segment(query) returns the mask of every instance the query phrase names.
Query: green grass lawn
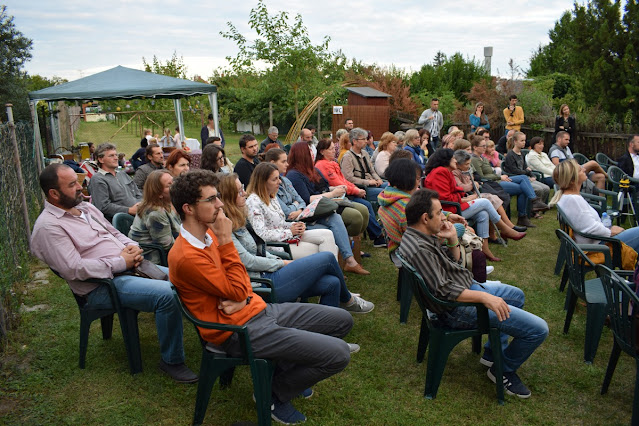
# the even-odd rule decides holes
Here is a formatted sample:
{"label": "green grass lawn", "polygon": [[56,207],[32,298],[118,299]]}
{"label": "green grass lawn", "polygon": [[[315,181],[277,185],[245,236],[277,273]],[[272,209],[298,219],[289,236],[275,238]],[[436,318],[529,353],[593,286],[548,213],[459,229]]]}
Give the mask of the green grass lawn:
{"label": "green grass lawn", "polygon": [[[582,361],[585,329],[585,306],[578,304],[569,334],[562,334],[564,293],[558,292],[559,277],[552,275],[559,243],[554,234],[557,222],[551,210],[523,240],[492,249],[504,261],[493,264],[496,270],[489,278],[517,285],[526,292],[526,309],[546,319],[550,328],[550,336],[518,372],[533,393],[527,401],[508,396],[504,407],[497,404],[495,390],[469,341],[463,342],[451,353],[436,400],[423,399],[426,363],[418,364],[415,359],[421,314],[414,302],[407,325],[399,325],[399,303],[395,300],[397,271],[392,265],[385,250],[373,248],[368,240],[363,243],[364,249],[374,255],[363,264],[373,273],[367,277],[348,274],[348,288],[377,304],[373,313],[355,316],[355,326],[346,341],[361,344],[362,350],[354,356],[345,371],[317,385],[312,399],[295,401],[296,407],[308,417],[308,424],[354,425],[367,424],[626,424],[630,421],[635,375],[635,362],[623,353],[608,393],[603,397],[599,393],[612,343],[611,331],[605,328],[594,364],[588,366]],[[113,340],[102,341],[98,321],[92,326],[85,370],[78,369],[79,316],[76,304],[65,282],[49,273],[48,282],[17,286],[26,306],[47,305],[41,310],[23,313],[20,327],[12,333],[0,365],[0,424],[189,424],[192,418],[197,386],[175,384],[158,370],[159,351],[153,315],[141,313],[139,322],[144,371],[134,377],[129,374],[124,344],[116,321]],[[237,368],[231,390],[214,388],[205,422],[212,425],[229,425],[238,421],[256,421],[249,368]],[[196,371],[200,367],[200,345],[193,327],[185,322],[184,335],[187,364]],[[237,154],[235,143],[228,143],[232,156]],[[48,270],[43,265],[34,263],[33,270]]]}

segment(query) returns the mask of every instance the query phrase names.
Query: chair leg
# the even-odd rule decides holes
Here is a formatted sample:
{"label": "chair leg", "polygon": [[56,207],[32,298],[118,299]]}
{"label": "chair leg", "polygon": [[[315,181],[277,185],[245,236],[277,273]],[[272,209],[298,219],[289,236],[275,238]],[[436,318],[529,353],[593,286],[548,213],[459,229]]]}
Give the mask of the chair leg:
{"label": "chair leg", "polygon": [[200,368],[196,401],[193,420],[193,425],[199,425],[203,422],[210,399],[213,387],[219,375],[236,364],[223,358],[217,358],[203,348],[202,360]]}
{"label": "chair leg", "polygon": [[273,370],[271,362],[263,359],[255,359],[251,366],[251,370],[253,379],[254,393],[256,400],[256,404],[258,420],[258,424],[261,426],[266,426],[271,425],[271,401],[272,389],[271,389]]}
{"label": "chair leg", "polygon": [[635,381],[634,400],[633,407],[631,425],[639,425],[639,358],[635,356],[636,364],[636,377]]}
{"label": "chair leg", "polygon": [[90,322],[86,315],[81,311],[80,335],[79,344],[79,368],[84,369],[85,367],[87,350],[88,346],[88,341],[90,326]]}
{"label": "chair leg", "polygon": [[405,324],[408,318],[413,296],[413,293],[410,285],[403,280],[401,287],[400,313],[400,323]]}
{"label": "chair leg", "polygon": [[601,393],[602,395],[607,393],[613,375],[621,352],[621,347],[617,344],[616,340],[613,340],[613,345],[611,353],[605,375],[603,383],[602,382]]}
{"label": "chair leg", "polygon": [[503,369],[502,350],[499,329],[491,328],[489,332],[489,338],[493,355],[494,372],[496,381],[496,392],[499,405],[504,405]]}
{"label": "chair leg", "polygon": [[560,244],[560,246],[554,271],[554,275],[559,275],[563,266],[564,266],[565,260],[564,248],[565,243],[562,241]]}
{"label": "chair leg", "polygon": [[566,294],[565,309],[566,307],[566,317],[564,327],[564,331],[563,329],[564,334],[567,334],[569,329],[570,324],[576,305],[577,300],[577,296],[573,292],[571,287],[569,287]]}
{"label": "chair leg", "polygon": [[472,337],[472,351],[477,354],[480,354],[481,351],[482,337],[481,335],[477,335]]}
{"label": "chair leg", "polygon": [[103,339],[106,340],[110,339],[112,337],[113,323],[113,314],[102,317],[100,320],[101,320],[101,327],[102,331]]}
{"label": "chair leg", "polygon": [[402,274],[402,268],[399,268],[398,270],[397,285],[396,299],[397,301],[401,301],[401,294]]}
{"label": "chair leg", "polygon": [[441,338],[440,333],[434,333],[429,344],[429,349],[427,365],[425,391],[424,396],[428,399],[435,399],[437,394],[438,390],[449,355],[452,350],[459,341],[452,343]]}
{"label": "chair leg", "polygon": [[419,337],[418,343],[417,358],[417,362],[419,363],[423,362],[427,348],[429,343],[430,331],[428,325],[428,321],[426,317],[422,315],[422,320]]}
{"label": "chair leg", "polygon": [[563,271],[561,280],[559,288],[559,291],[562,292],[564,291],[569,278],[569,274],[568,265],[566,264]]}
{"label": "chair leg", "polygon": [[141,352],[139,340],[139,334],[137,316],[138,318],[138,311],[132,309],[124,308],[120,314],[120,320],[121,328],[127,354],[131,374],[136,374],[142,372],[142,365]]}
{"label": "chair leg", "polygon": [[233,378],[234,376],[235,367],[231,367],[226,370],[220,374],[220,388],[222,389],[226,389],[231,387]]}
{"label": "chair leg", "polygon": [[593,362],[598,346],[603,328],[605,316],[605,304],[599,304],[589,303],[587,306],[586,331],[584,357],[585,362],[589,364]]}

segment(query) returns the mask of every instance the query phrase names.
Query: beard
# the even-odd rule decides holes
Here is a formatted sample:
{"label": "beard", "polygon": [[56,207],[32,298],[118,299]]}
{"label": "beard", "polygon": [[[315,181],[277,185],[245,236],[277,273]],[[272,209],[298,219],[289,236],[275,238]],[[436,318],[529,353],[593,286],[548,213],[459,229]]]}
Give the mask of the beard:
{"label": "beard", "polygon": [[76,196],[74,197],[70,197],[65,194],[61,192],[60,193],[60,198],[59,202],[60,206],[66,209],[70,209],[76,206],[82,202],[83,200],[83,196],[82,191],[77,191]]}

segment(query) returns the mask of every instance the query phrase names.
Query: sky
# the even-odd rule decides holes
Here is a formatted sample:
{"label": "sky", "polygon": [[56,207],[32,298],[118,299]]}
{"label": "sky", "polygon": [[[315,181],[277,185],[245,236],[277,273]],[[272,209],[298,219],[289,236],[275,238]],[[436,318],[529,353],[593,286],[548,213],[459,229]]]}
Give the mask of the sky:
{"label": "sky", "polygon": [[[32,59],[24,65],[27,72],[51,78],[55,76],[73,80],[120,65],[138,69],[143,67],[143,56],[149,63],[154,55],[164,63],[175,52],[184,59],[189,77],[199,75],[206,79],[214,70],[228,67],[226,57],[236,55],[238,49],[233,42],[222,37],[219,32],[227,29],[227,22],[231,22],[249,39],[256,37],[248,24],[250,10],[257,5],[257,0],[218,1],[140,0],[81,1],[77,0],[2,0],[17,29],[33,40]],[[431,63],[438,50],[449,56],[456,52],[484,62],[484,46],[493,46],[492,75],[510,76],[508,63],[511,58],[524,71],[528,68],[531,54],[539,45],[549,43],[548,32],[565,11],[572,9],[573,0],[513,0],[502,2],[460,0],[443,2],[428,0],[417,1],[343,0],[304,1],[264,0],[271,16],[280,11],[288,12],[291,23],[295,14],[301,14],[313,44],[319,44],[325,36],[330,36],[329,50],[340,50],[350,59],[354,58],[367,64],[390,65],[417,72],[424,63]]]}

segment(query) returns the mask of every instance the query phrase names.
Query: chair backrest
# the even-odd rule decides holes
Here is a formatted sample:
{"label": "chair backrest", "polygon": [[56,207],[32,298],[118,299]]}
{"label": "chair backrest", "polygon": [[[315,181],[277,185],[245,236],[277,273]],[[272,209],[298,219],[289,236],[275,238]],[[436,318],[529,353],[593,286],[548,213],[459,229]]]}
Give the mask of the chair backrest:
{"label": "chair backrest", "polygon": [[573,156],[576,161],[581,165],[582,165],[588,162],[589,160],[585,155],[578,153],[573,153]]}
{"label": "chair backrest", "polygon": [[595,269],[595,264],[589,259],[583,251],[566,232],[560,230],[556,230],[556,233],[566,251],[566,260],[569,273],[569,279],[571,287],[580,298],[585,299],[585,275]]}
{"label": "chair backrest", "polygon": [[605,154],[600,152],[595,155],[595,160],[605,169],[612,165],[617,166],[618,163],[609,157]]}
{"label": "chair backrest", "polygon": [[609,179],[613,184],[615,189],[613,190],[618,191],[618,186],[620,181],[626,174],[623,170],[616,166],[610,166],[607,171]]}
{"label": "chair backrest", "polygon": [[616,341],[624,351],[635,358],[639,357],[637,350],[637,321],[635,316],[639,310],[639,298],[632,288],[630,283],[605,266],[599,264],[596,269],[597,273],[601,279],[607,302],[607,312],[610,318],[610,324]]}
{"label": "chair backrest", "polygon": [[521,153],[524,158],[525,158],[530,151],[530,149],[521,149]]}
{"label": "chair backrest", "polygon": [[116,213],[113,217],[112,223],[115,228],[121,233],[127,237],[130,229],[130,228],[135,218],[127,213]]}

